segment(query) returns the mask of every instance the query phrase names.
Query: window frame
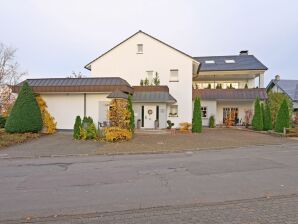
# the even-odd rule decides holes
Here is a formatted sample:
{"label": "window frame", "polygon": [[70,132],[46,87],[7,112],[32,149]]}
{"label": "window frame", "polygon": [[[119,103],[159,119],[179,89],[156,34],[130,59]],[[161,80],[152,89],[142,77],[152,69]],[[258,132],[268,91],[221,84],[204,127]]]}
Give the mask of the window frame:
{"label": "window frame", "polygon": [[[179,82],[179,69],[170,69],[170,73],[169,82]],[[173,71],[177,72],[177,79],[172,79],[172,72],[175,72]]]}
{"label": "window frame", "polygon": [[[178,117],[178,105],[170,105],[168,117]],[[172,108],[175,108],[176,109],[176,113],[173,113],[172,115]]]}
{"label": "window frame", "polygon": [[[144,48],[143,49],[143,44],[137,44],[137,54],[143,54]],[[141,46],[141,50],[140,52],[140,48]]]}
{"label": "window frame", "polygon": [[[201,117],[204,118],[208,118],[208,107],[206,106],[201,106]],[[203,111],[205,111],[205,116],[203,116]],[[202,109],[205,108],[205,110]]]}

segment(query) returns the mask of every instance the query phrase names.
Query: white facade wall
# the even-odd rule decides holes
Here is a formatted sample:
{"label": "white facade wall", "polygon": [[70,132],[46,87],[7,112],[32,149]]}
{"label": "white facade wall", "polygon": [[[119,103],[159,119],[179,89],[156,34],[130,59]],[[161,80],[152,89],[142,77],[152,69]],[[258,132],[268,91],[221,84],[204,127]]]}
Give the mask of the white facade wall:
{"label": "white facade wall", "polygon": [[207,118],[203,118],[202,116],[202,125],[205,126],[209,126],[209,120],[210,116],[214,115],[216,124],[217,122],[217,105],[216,101],[212,101],[202,100],[201,103],[201,107],[207,107]]}
{"label": "white facade wall", "polygon": [[[91,64],[91,74],[95,77],[103,77],[107,76],[114,77],[120,77],[128,81],[132,85],[139,85],[141,79],[146,79],[146,71],[151,71],[158,72],[160,79],[160,85],[166,85],[169,87],[171,95],[177,100],[178,110],[178,117],[172,117],[170,118],[176,125],[182,122],[191,122],[192,118],[192,73],[193,63],[192,59],[142,33],[139,33],[103,56]],[[179,69],[179,82],[170,82],[170,69]],[[143,44],[143,54],[137,54],[137,44]]]}
{"label": "white facade wall", "polygon": [[[99,103],[102,102],[104,102],[109,103],[111,100],[109,98],[105,98],[109,95],[106,93],[97,93],[99,94],[93,93],[87,93],[86,96],[86,116],[90,116],[93,120],[97,128],[98,120],[99,122],[99,117],[106,117],[107,113],[106,108],[103,108],[103,104]],[[100,114],[101,112],[101,116]],[[107,120],[106,118],[105,120]],[[102,122],[101,120],[100,122]]]}

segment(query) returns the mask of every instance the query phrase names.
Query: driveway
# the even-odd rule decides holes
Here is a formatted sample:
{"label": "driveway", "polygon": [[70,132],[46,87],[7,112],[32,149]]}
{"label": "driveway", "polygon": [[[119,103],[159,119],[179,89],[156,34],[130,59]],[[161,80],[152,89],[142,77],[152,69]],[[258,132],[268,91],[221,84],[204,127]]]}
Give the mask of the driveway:
{"label": "driveway", "polygon": [[100,143],[96,141],[81,141],[73,140],[71,132],[59,132],[55,134],[47,136],[43,136],[37,139],[32,140],[28,142],[11,146],[7,148],[0,150],[0,157],[35,157],[49,156],[72,155],[92,155],[96,154],[96,151],[100,145]]}
{"label": "driveway", "polygon": [[298,142],[271,146],[258,146],[219,150],[207,150],[194,152],[193,154],[185,153],[110,156],[76,157],[29,159],[0,159],[0,223],[19,223],[27,218],[38,223],[47,223],[48,216],[52,223],[88,223],[90,218],[90,223],[297,223],[298,165]]}
{"label": "driveway", "polygon": [[106,143],[95,141],[91,141],[73,140],[71,132],[59,132],[53,135],[43,137],[21,144],[12,146],[0,151],[0,157],[33,157],[52,156],[75,155],[102,155],[109,154],[113,155],[118,154],[158,153],[172,152],[191,151],[206,149],[222,149],[234,147],[240,147],[258,145],[275,145],[293,142],[291,139],[279,137],[248,131],[223,128],[209,129],[205,128],[201,134],[178,134],[172,135],[168,132],[161,132],[167,134],[136,134],[132,140],[127,142],[113,143]]}

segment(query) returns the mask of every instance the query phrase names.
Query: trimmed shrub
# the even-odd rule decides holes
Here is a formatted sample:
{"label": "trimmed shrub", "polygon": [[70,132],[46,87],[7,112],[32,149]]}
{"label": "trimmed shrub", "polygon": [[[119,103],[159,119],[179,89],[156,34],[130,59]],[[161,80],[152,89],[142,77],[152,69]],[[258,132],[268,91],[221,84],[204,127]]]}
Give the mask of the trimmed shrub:
{"label": "trimmed shrub", "polygon": [[268,131],[268,130],[272,130],[272,121],[270,108],[268,104],[267,102],[265,105],[265,110],[264,108],[265,114],[263,117],[264,117],[264,125],[263,130]]}
{"label": "trimmed shrub", "polygon": [[214,115],[213,115],[209,117],[209,128],[215,128],[215,119]]}
{"label": "trimmed shrub", "polygon": [[284,129],[285,128],[289,128],[290,122],[290,117],[289,112],[288,105],[286,100],[284,100],[281,105],[276,118],[275,127],[275,131],[278,132],[282,133]]}
{"label": "trimmed shrub", "polygon": [[93,123],[89,123],[86,129],[86,139],[96,139],[97,135],[97,133],[96,128],[94,123],[92,122]]}
{"label": "trimmed shrub", "polygon": [[131,139],[132,137],[132,132],[131,132],[127,129],[125,129],[117,127],[109,127],[104,129],[105,139],[106,141],[111,142],[126,141]]}
{"label": "trimmed shrub", "polygon": [[77,116],[75,121],[73,133],[73,138],[76,139],[80,139],[81,133],[82,124],[81,117],[79,116]]}
{"label": "trimmed shrub", "polygon": [[7,118],[3,116],[0,115],[0,128],[4,128],[5,126],[5,125]]}
{"label": "trimmed shrub", "polygon": [[134,112],[133,110],[131,96],[130,94],[128,97],[128,109],[130,113],[130,117],[129,126],[131,132],[134,132],[135,126]]}
{"label": "trimmed shrub", "polygon": [[262,112],[260,104],[260,100],[257,96],[255,103],[254,110],[254,114],[252,122],[253,129],[257,131],[262,131],[263,129],[263,119]]}
{"label": "trimmed shrub", "polygon": [[134,125],[134,117],[131,121],[131,116],[133,113],[132,107],[130,111],[129,107],[129,103],[128,100],[122,99],[113,99],[110,104],[110,108],[108,113],[108,117],[112,126],[104,129],[104,140],[110,142],[115,142],[119,141],[130,140],[131,139],[133,135],[133,131],[131,130],[132,126],[130,125]]}
{"label": "trimmed shrub", "polygon": [[202,130],[202,122],[201,111],[201,107],[200,98],[198,97],[196,97],[194,104],[193,116],[192,121],[192,132],[196,133],[200,133]]}
{"label": "trimmed shrub", "polygon": [[5,127],[5,130],[10,133],[17,133],[34,132],[40,132],[43,126],[42,118],[40,110],[33,93],[28,83],[29,82],[24,82],[24,83],[20,91],[16,101],[7,120]]}

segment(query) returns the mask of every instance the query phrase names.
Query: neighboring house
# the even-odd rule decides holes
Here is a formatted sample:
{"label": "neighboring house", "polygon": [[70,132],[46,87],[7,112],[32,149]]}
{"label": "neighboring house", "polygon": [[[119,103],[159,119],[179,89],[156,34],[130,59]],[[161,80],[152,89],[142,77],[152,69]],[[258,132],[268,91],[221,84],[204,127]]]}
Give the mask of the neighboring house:
{"label": "neighboring house", "polygon": [[298,80],[281,80],[279,75],[277,75],[276,74],[275,79],[271,80],[267,87],[267,91],[279,92],[284,94],[288,96],[292,101],[293,103],[293,107],[294,111],[297,111],[298,109]]}
{"label": "neighboring house", "polygon": [[[127,98],[128,94],[133,94],[132,98],[135,115],[135,120],[139,122],[142,128],[153,128],[155,119],[159,121],[159,128],[167,127],[166,121],[171,120],[177,128],[181,122],[192,122],[193,99],[197,96],[201,97],[203,124],[208,126],[208,120],[211,115],[215,116],[217,124],[222,124],[226,115],[231,111],[235,111],[239,123],[244,120],[245,110],[252,110],[254,99],[259,96],[262,101],[268,97],[264,88],[264,72],[268,69],[260,61],[246,51],[242,51],[240,55],[207,57],[193,57],[143,32],[139,31],[89,63],[84,67],[91,71],[92,78],[41,79],[28,81],[34,92],[41,94],[46,100],[49,110],[56,119],[58,129],[72,129],[76,115],[91,116],[95,122],[105,121],[108,108],[108,102],[113,98]],[[141,80],[148,79],[151,84],[156,73],[160,76],[160,86],[139,86]],[[18,92],[22,83],[14,87],[14,91]],[[258,88],[255,88],[255,79],[258,79]],[[216,89],[219,85],[223,89]]]}

